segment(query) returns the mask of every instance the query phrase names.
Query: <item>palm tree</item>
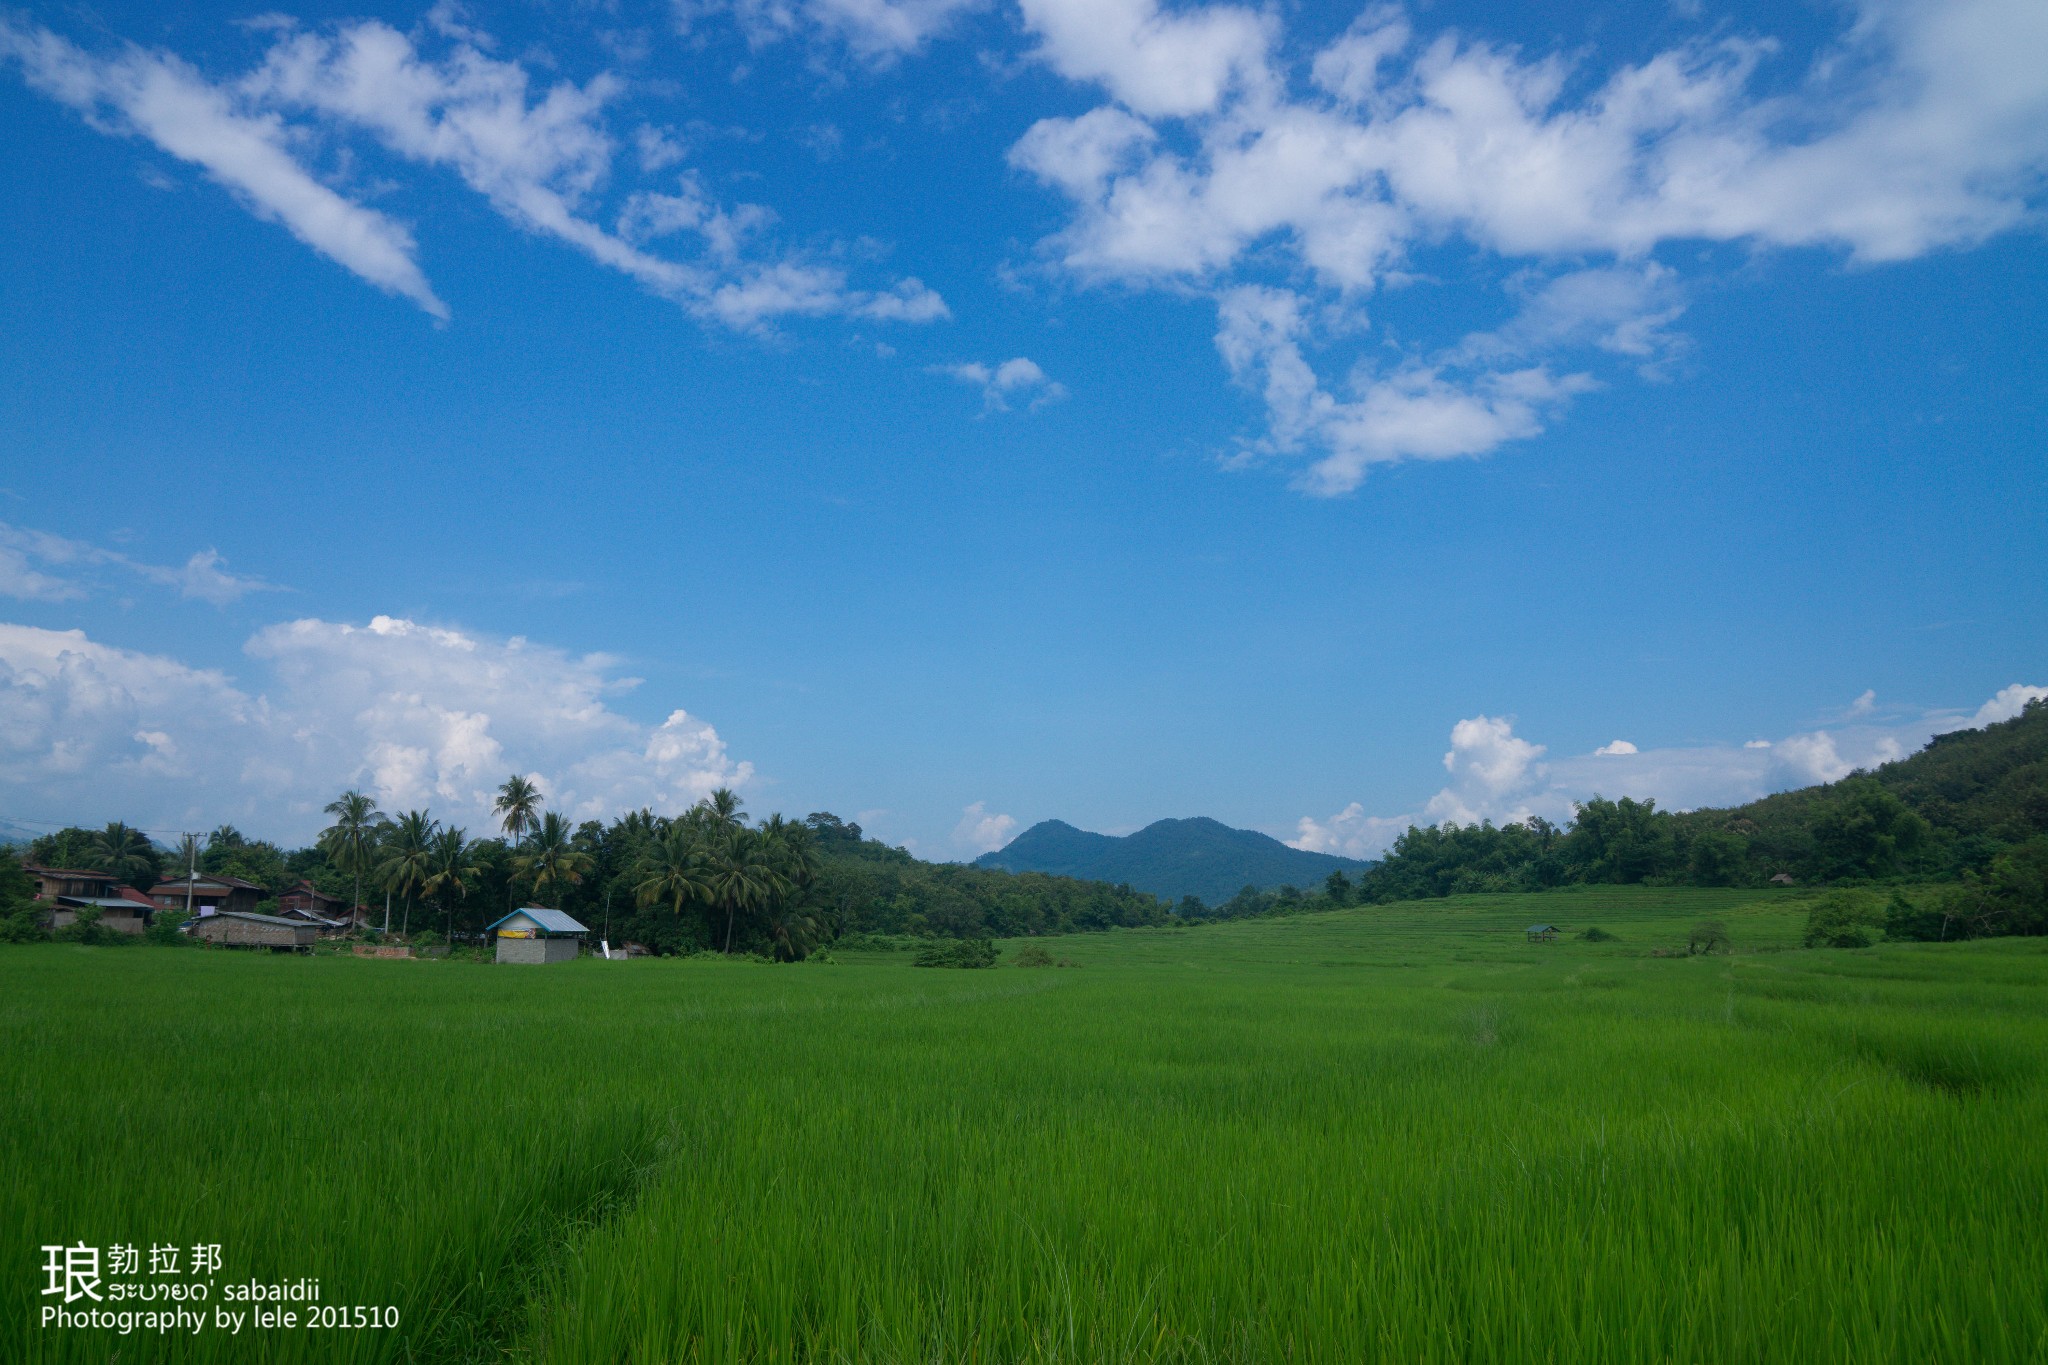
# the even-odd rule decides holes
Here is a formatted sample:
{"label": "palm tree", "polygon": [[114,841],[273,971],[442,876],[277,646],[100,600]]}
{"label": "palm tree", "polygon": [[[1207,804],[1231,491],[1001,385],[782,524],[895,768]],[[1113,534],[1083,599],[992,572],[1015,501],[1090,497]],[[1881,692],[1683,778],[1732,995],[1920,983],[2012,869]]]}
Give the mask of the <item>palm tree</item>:
{"label": "palm tree", "polygon": [[755,908],[771,897],[786,894],[791,884],[769,858],[766,842],[759,833],[734,823],[706,842],[704,853],[707,886],[712,902],[726,911],[728,923],[723,951],[729,955],[738,910]]}
{"label": "palm tree", "polygon": [[379,824],[382,820],[375,799],[354,789],[343,794],[324,808],[324,812],[335,818],[335,823],[318,835],[317,846],[333,864],[354,876],[354,896],[350,914],[352,920],[361,903],[362,873],[373,863]]}
{"label": "palm tree", "polygon": [[524,776],[514,773],[499,789],[494,805],[494,812],[499,816],[502,826],[512,838],[516,846],[527,832],[537,827],[539,810],[545,799],[537,785]]}
{"label": "palm tree", "polygon": [[114,821],[93,836],[90,860],[96,870],[107,872],[125,884],[153,874],[157,861],[149,839],[141,832],[119,821]]}
{"label": "palm tree", "polygon": [[679,918],[685,900],[709,900],[708,874],[697,839],[689,828],[674,822],[644,853],[638,868],[640,879],[635,886],[636,900],[643,906],[665,902]]}
{"label": "palm tree", "polygon": [[438,825],[425,811],[415,810],[402,815],[385,841],[385,855],[377,870],[387,889],[405,897],[405,914],[401,934],[409,934],[409,915],[413,898],[423,890],[432,873],[432,845]]}
{"label": "palm tree", "polygon": [[555,812],[548,812],[543,817],[527,845],[527,850],[513,859],[514,872],[531,878],[537,900],[544,888],[552,887],[556,890],[579,883],[595,859],[576,842],[568,822]]}
{"label": "palm tree", "polygon": [[722,787],[717,789],[708,797],[698,803],[698,808],[704,811],[718,823],[728,826],[737,826],[741,821],[741,813],[744,803],[743,799],[730,788]]}
{"label": "palm tree", "polygon": [[428,843],[428,874],[422,886],[427,893],[438,896],[444,910],[446,931],[452,942],[452,903],[465,894],[469,882],[478,876],[478,867],[474,864],[475,845],[468,840],[463,829],[451,826],[439,830]]}

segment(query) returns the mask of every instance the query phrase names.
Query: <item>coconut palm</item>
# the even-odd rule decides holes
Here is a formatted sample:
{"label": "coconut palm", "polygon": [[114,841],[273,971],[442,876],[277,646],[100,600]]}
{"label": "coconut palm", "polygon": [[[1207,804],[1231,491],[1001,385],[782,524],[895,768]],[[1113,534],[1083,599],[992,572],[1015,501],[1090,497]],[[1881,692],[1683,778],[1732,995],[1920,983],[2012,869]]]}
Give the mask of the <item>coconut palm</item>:
{"label": "coconut palm", "polygon": [[92,837],[91,865],[97,870],[108,873],[124,883],[154,876],[157,860],[149,840],[142,832],[119,821],[113,821]]}
{"label": "coconut palm", "polygon": [[530,879],[534,885],[537,900],[547,887],[557,891],[579,883],[594,861],[593,857],[577,843],[568,822],[555,812],[548,812],[541,819],[524,851],[512,860],[515,872]]}
{"label": "coconut palm", "polygon": [[741,910],[752,910],[774,896],[787,894],[791,884],[770,858],[766,840],[760,833],[735,823],[705,842],[703,851],[709,900],[727,913],[727,928],[723,952],[730,954],[737,914]]}
{"label": "coconut palm", "polygon": [[735,826],[741,823],[741,812],[744,805],[743,799],[730,788],[721,787],[699,803],[697,809],[704,811],[715,823],[727,826]]}
{"label": "coconut palm", "polygon": [[354,876],[354,895],[351,908],[351,920],[360,904],[363,872],[374,864],[379,827],[383,820],[373,797],[351,789],[323,808],[336,821],[318,836],[317,847],[337,867]]}
{"label": "coconut palm", "polygon": [[648,846],[639,864],[635,895],[640,905],[667,904],[679,918],[685,901],[709,899],[708,875],[698,840],[688,826],[674,822],[660,837]]}
{"label": "coconut palm", "polygon": [[525,776],[514,774],[499,788],[493,809],[516,846],[527,832],[537,827],[539,810],[545,799],[537,785]]}
{"label": "coconut palm", "polygon": [[387,889],[405,898],[405,909],[401,932],[409,934],[409,915],[413,900],[425,887],[432,874],[432,846],[438,826],[426,811],[416,810],[403,813],[384,841],[384,856],[376,871]]}
{"label": "coconut palm", "polygon": [[451,826],[437,830],[428,844],[428,875],[421,887],[426,893],[437,897],[444,911],[446,932],[452,940],[452,904],[465,894],[469,883],[480,874],[475,861],[475,844],[468,840],[463,829]]}

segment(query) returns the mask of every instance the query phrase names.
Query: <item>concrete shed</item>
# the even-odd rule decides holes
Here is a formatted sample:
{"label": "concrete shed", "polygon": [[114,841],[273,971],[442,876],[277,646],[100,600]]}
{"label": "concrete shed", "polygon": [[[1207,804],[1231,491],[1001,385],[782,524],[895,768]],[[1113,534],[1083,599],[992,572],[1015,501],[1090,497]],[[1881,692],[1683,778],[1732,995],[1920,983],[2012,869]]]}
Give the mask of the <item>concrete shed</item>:
{"label": "concrete shed", "polygon": [[538,907],[525,907],[508,915],[489,927],[496,939],[496,961],[503,963],[548,963],[575,959],[581,954],[583,940],[589,930],[561,910]]}
{"label": "concrete shed", "polygon": [[210,942],[237,947],[263,947],[278,950],[295,950],[310,951],[318,935],[317,925],[253,912],[219,911],[196,922],[190,931],[194,936]]}

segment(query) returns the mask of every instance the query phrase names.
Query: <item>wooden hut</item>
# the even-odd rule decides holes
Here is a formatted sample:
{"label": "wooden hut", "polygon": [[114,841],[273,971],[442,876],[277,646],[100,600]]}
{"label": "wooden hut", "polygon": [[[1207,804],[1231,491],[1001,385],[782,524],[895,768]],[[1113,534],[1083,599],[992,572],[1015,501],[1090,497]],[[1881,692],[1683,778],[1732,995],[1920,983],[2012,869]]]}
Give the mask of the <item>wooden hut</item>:
{"label": "wooden hut", "polygon": [[197,921],[190,933],[207,941],[232,947],[268,948],[277,951],[310,951],[318,935],[318,927],[311,923],[250,912],[222,910]]}
{"label": "wooden hut", "polygon": [[538,907],[525,907],[503,918],[489,927],[496,940],[496,961],[503,963],[548,963],[571,960],[579,956],[588,929],[560,910]]}
{"label": "wooden hut", "polygon": [[1528,941],[1534,942],[1554,940],[1559,932],[1555,926],[1548,924],[1537,924],[1528,927],[1526,933]]}
{"label": "wooden hut", "polygon": [[181,876],[160,881],[151,888],[149,894],[159,908],[184,910],[189,902],[196,918],[216,912],[253,913],[257,904],[268,897],[268,889],[259,884],[223,874],[201,874],[195,877]]}
{"label": "wooden hut", "polygon": [[24,870],[35,880],[37,899],[54,900],[63,897],[94,899],[112,897],[119,878],[113,874],[90,870],[58,868],[24,864]]}

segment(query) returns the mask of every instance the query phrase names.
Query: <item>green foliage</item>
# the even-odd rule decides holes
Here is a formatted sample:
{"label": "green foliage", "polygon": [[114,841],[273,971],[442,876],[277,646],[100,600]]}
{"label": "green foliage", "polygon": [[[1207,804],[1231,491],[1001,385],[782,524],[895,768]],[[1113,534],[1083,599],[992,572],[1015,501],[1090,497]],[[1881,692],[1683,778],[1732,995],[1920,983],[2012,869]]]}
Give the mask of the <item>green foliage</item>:
{"label": "green foliage", "polygon": [[991,968],[997,965],[999,953],[993,942],[987,939],[960,939],[947,941],[935,941],[918,952],[912,965],[919,967],[945,967],[974,969]]}
{"label": "green foliage", "polygon": [[1647,801],[1591,799],[1579,808],[1571,828],[1561,831],[1539,818],[1498,827],[1488,823],[1408,829],[1359,884],[1359,898],[1369,903],[1596,883],[1716,886],[1760,885],[1781,871],[1806,884],[1930,878],[1964,882],[1946,914],[1973,934],[2038,932],[2026,875],[2009,860],[1998,875],[1992,866],[2013,849],[2048,832],[2048,703],[2036,701],[2013,721],[1939,736],[1918,754],[1837,783],[1778,794],[1733,810],[1706,810],[1673,815]]}
{"label": "green foliage", "polygon": [[145,941],[155,946],[166,947],[192,946],[196,941],[181,931],[187,918],[183,910],[159,910],[152,917],[150,923],[144,932]]}
{"label": "green foliage", "polygon": [[1836,891],[1825,895],[1815,902],[1809,912],[1802,942],[1807,947],[1862,948],[1874,943],[1885,933],[1887,921],[1885,905],[1875,895],[1859,891]]}
{"label": "green foliage", "polygon": [[22,860],[13,849],[0,848],[0,943],[21,943],[41,941],[48,936],[42,925],[44,911],[35,904],[35,881],[24,869]]}
{"label": "green foliage", "polygon": [[146,835],[120,821],[111,822],[94,836],[87,866],[114,876],[121,882],[135,884],[146,890],[157,879],[161,856]]}
{"label": "green foliage", "polygon": [[54,833],[37,837],[31,842],[25,862],[37,866],[85,870],[93,868],[99,831],[76,827],[67,827]]}
{"label": "green foliage", "polygon": [[1610,942],[1615,940],[1617,936],[1597,926],[1589,926],[1578,935],[1580,939],[1590,942]]}
{"label": "green foliage", "polygon": [[1034,943],[1025,945],[1013,956],[1012,965],[1017,967],[1028,968],[1050,967],[1054,965],[1054,959],[1051,953],[1042,946]]}

